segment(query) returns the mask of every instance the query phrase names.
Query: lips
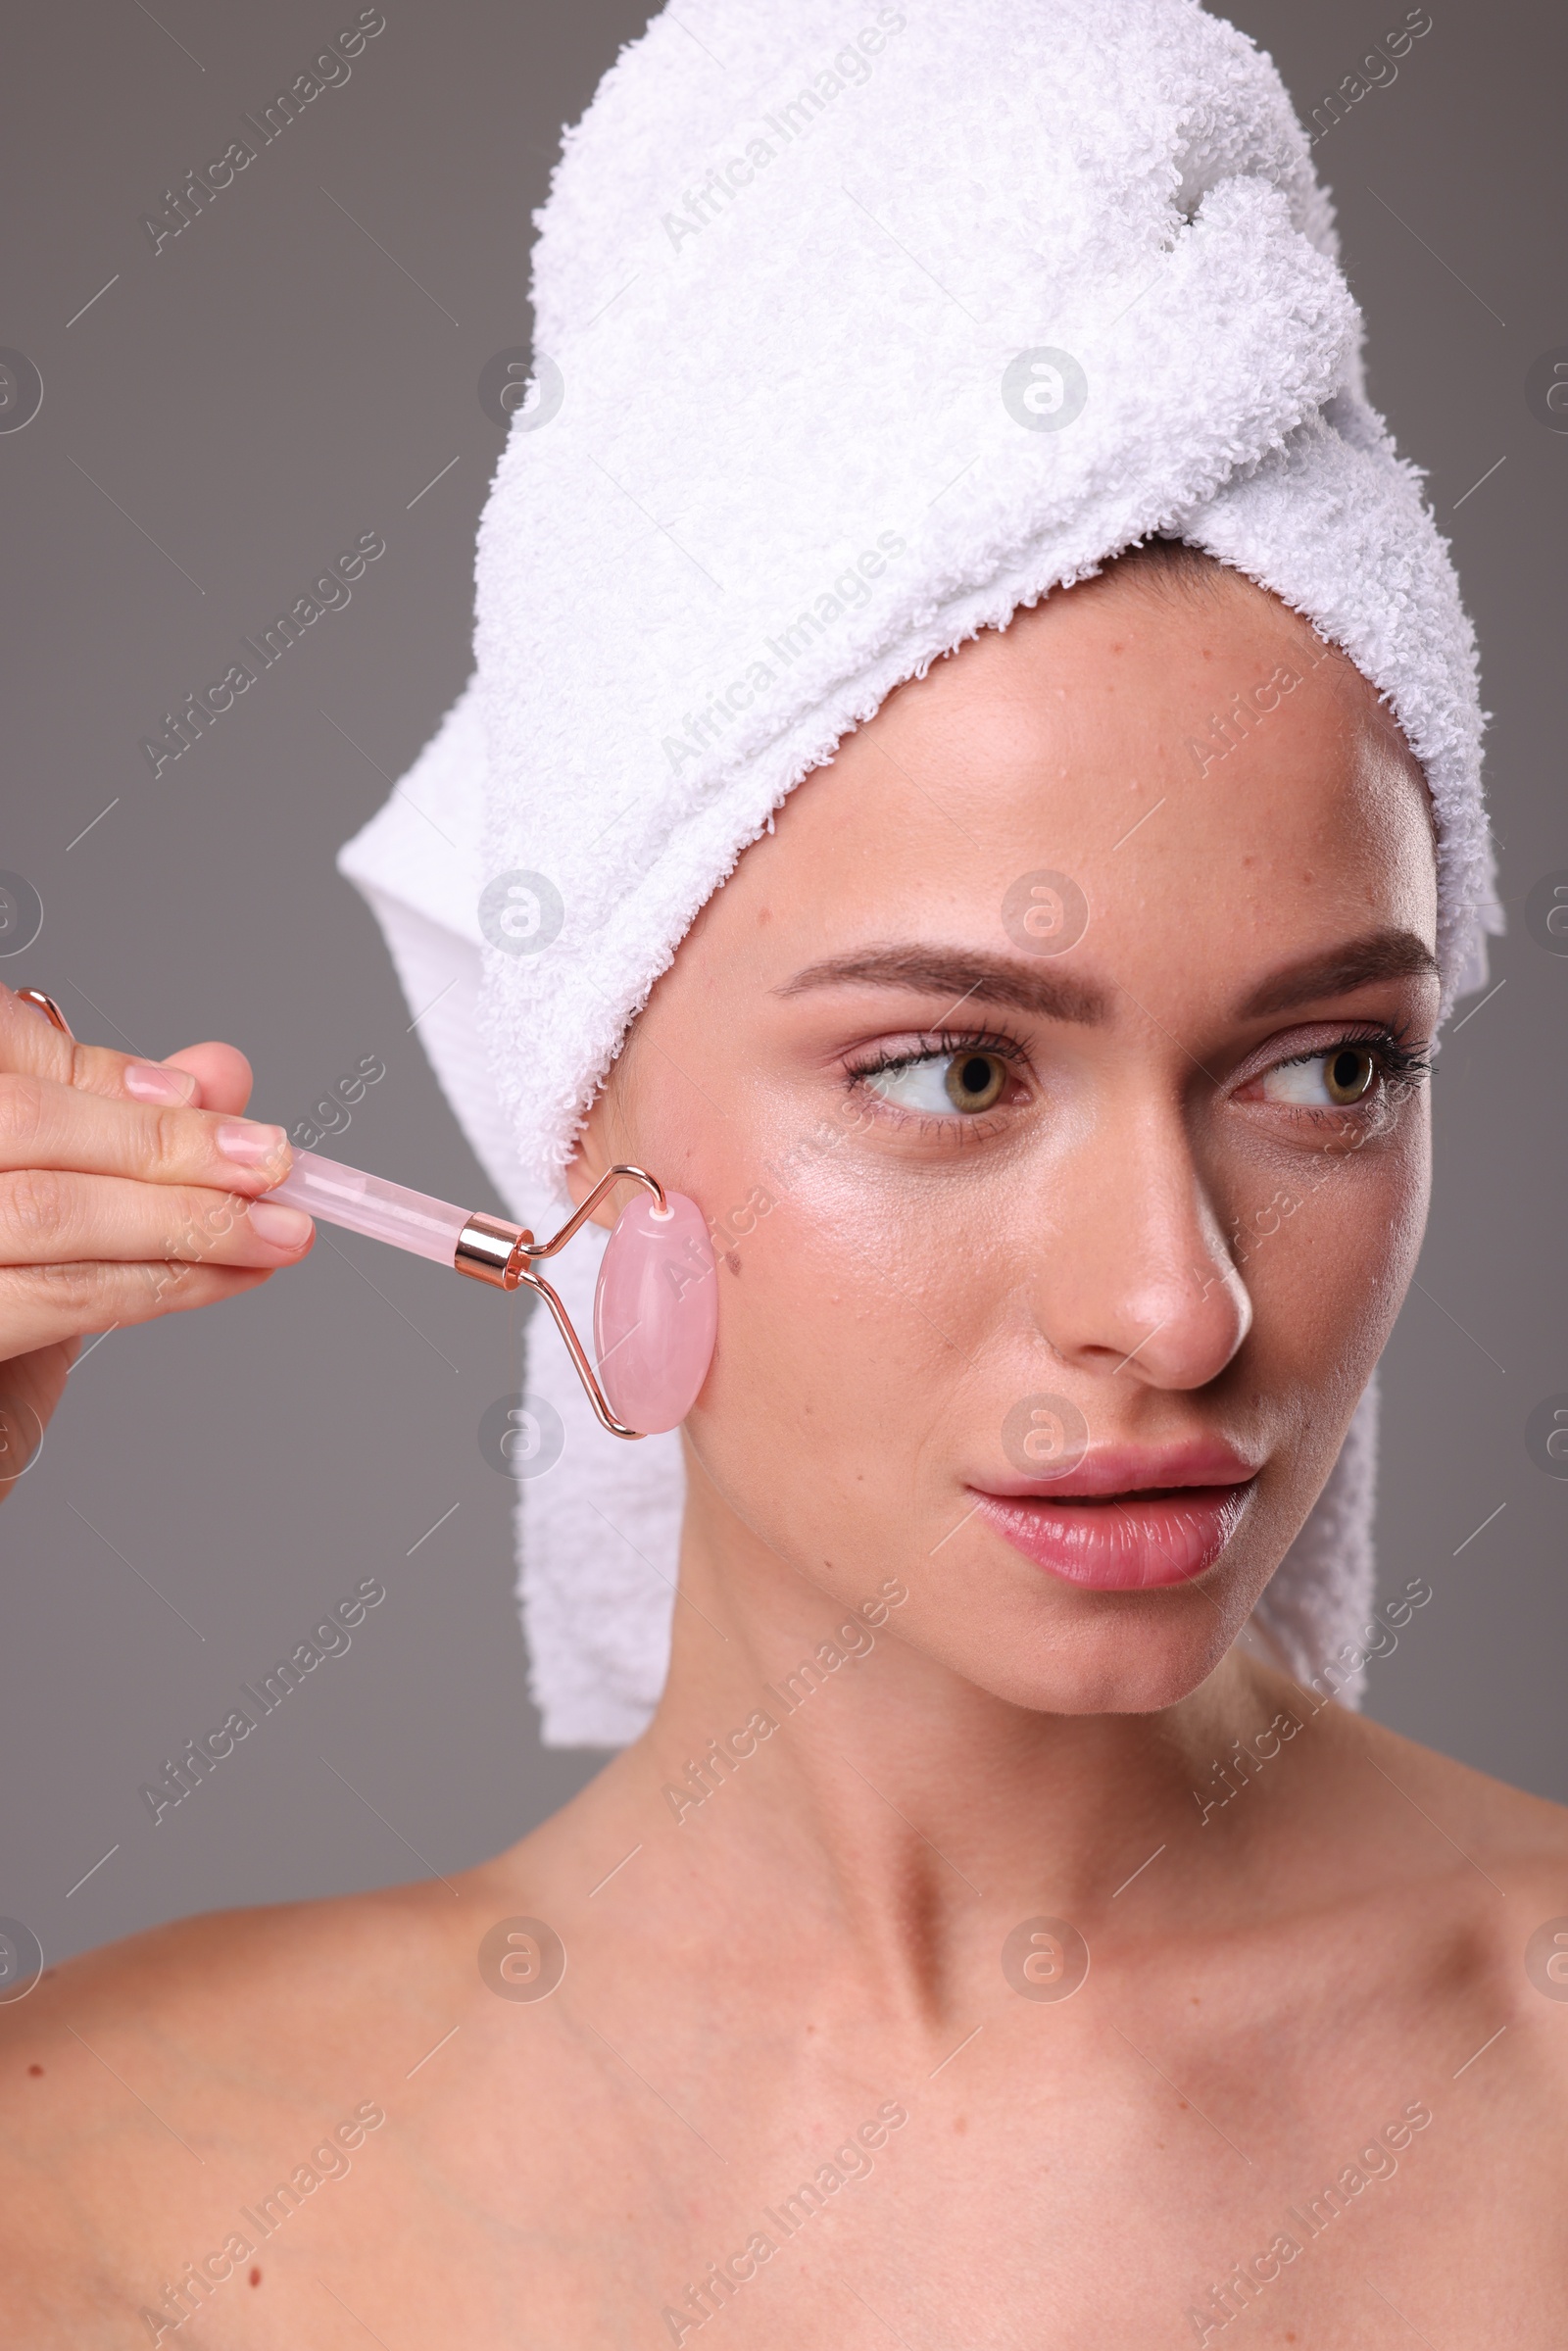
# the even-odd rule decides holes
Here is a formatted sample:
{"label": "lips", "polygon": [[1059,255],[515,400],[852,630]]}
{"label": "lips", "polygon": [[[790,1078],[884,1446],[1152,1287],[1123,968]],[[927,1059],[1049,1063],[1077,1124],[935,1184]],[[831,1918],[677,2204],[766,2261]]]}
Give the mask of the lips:
{"label": "lips", "polygon": [[1251,1498],[1257,1471],[1226,1444],[1207,1440],[1184,1446],[1161,1448],[1110,1448],[1089,1455],[1059,1481],[1004,1477],[971,1485],[981,1516],[1031,1562],[1080,1589],[1102,1591],[1152,1590],[1192,1582],[1214,1564],[1236,1531]]}

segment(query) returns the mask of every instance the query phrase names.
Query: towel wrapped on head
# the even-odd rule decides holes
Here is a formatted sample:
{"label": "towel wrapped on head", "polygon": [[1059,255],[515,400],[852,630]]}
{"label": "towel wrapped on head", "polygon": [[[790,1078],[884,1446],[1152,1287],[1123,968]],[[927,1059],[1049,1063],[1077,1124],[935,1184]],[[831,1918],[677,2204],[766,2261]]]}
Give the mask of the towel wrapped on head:
{"label": "towel wrapped on head", "polygon": [[[340,859],[375,909],[447,1097],[514,1216],[548,1223],[582,1118],[636,1014],[699,910],[792,789],[900,682],[1152,533],[1185,539],[1270,589],[1348,654],[1390,705],[1426,774],[1438,820],[1443,1009],[1485,979],[1485,931],[1499,927],[1480,776],[1482,723],[1473,634],[1420,483],[1363,396],[1359,314],[1338,264],[1332,210],[1276,70],[1246,36],[1189,0],[912,0],[846,11],[841,0],[683,0],[621,53],[564,144],[534,246],[535,365],[479,527],[475,676],[423,755]],[[683,1476],[675,1435],[618,1447],[600,1438],[554,1336],[530,1338],[526,1386],[561,1414],[565,1447],[549,1474],[519,1486],[520,1595],[547,1741],[618,1745],[644,1727],[664,1676]],[[1367,1392],[1325,1491],[1256,1611],[1257,1638],[1303,1679],[1352,1644],[1371,1605],[1375,1392]],[[573,1316],[586,1325],[597,1257],[588,1248],[561,1269]]]}

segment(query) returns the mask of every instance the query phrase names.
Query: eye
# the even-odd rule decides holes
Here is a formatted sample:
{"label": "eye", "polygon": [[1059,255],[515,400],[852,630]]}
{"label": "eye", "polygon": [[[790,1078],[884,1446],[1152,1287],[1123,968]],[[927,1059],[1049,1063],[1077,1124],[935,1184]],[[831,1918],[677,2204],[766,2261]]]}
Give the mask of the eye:
{"label": "eye", "polygon": [[996,1053],[971,1050],[930,1054],[885,1067],[867,1075],[866,1084],[896,1107],[923,1114],[946,1115],[955,1109],[972,1115],[993,1107],[1002,1095],[1007,1079],[1007,1064]]}
{"label": "eye", "polygon": [[1262,1077],[1263,1099],[1316,1108],[1352,1106],[1369,1093],[1379,1073],[1379,1056],[1369,1045],[1348,1044],[1274,1067]]}

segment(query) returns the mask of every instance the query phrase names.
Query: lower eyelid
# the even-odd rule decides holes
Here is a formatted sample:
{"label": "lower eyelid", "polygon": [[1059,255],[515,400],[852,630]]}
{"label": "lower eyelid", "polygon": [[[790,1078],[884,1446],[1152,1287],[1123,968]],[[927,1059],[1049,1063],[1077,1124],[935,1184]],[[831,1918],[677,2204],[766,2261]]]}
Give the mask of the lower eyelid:
{"label": "lower eyelid", "polygon": [[1400,1073],[1396,1068],[1391,1066],[1377,1039],[1348,1038],[1275,1061],[1247,1079],[1241,1091],[1246,1092],[1288,1070],[1304,1069],[1329,1063],[1342,1052],[1368,1052],[1373,1059],[1377,1086],[1386,1086],[1393,1083]]}
{"label": "lower eyelid", "polygon": [[909,1139],[923,1139],[974,1146],[1007,1130],[1010,1112],[1024,1105],[1000,1102],[984,1111],[965,1112],[955,1107],[943,1112],[900,1103],[878,1093],[877,1089],[858,1079],[856,1088],[862,1093],[873,1116]]}

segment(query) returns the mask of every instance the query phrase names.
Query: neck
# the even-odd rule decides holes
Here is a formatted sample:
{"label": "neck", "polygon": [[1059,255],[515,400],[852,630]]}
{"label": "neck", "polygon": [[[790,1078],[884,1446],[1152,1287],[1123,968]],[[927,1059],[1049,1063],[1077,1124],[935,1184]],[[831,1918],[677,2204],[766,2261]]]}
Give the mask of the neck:
{"label": "neck", "polygon": [[[834,1596],[730,1520],[719,1532],[688,1512],[667,1687],[649,1732],[624,1760],[704,1886],[724,1885],[736,1901],[823,1922],[840,1965],[847,1940],[879,2001],[930,2019],[945,2008],[945,1985],[972,1966],[976,1944],[1030,1917],[1100,1919],[1161,1846],[1179,1848],[1180,1869],[1150,1868],[1137,1907],[1145,1925],[1168,1897],[1187,1902],[1215,1864],[1221,1839],[1203,1813],[1248,1779],[1224,1768],[1235,1739],[1267,1726],[1291,1687],[1235,1648],[1192,1695],[1151,1714],[1043,1714],[999,1697],[900,1638],[900,1612],[908,1591],[896,1574]],[[1261,1827],[1259,1802],[1245,1833]]]}

